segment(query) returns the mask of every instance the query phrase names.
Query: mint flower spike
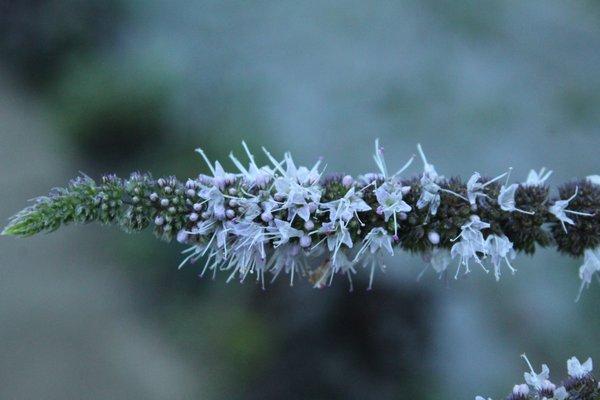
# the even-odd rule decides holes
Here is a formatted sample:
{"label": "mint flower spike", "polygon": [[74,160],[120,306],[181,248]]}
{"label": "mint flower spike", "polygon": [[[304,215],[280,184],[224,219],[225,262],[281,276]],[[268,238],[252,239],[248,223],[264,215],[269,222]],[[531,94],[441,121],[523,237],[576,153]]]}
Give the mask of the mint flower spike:
{"label": "mint flower spike", "polygon": [[[567,362],[568,378],[559,386],[550,381],[549,376],[549,368],[543,363],[541,373],[536,373],[533,368],[526,355],[520,355],[525,361],[531,372],[525,372],[524,377],[526,384],[521,383],[514,386],[511,393],[506,399],[509,400],[564,400],[568,399],[577,400],[600,400],[600,387],[598,382],[592,374],[593,367],[591,357],[582,365],[576,357],[570,358]],[[486,400],[481,396],[476,396],[475,400]]]}
{"label": "mint flower spike", "polygon": [[419,276],[431,267],[440,277],[446,276],[452,260],[458,264],[454,277],[471,272],[470,265],[474,261],[486,272],[493,270],[498,280],[505,265],[514,274],[513,260],[518,252],[533,253],[537,246],[556,246],[559,252],[585,258],[579,274],[581,280],[580,295],[600,270],[600,185],[594,176],[559,186],[562,199],[550,195],[546,183],[551,171],[530,172],[525,183],[508,185],[509,171],[490,179],[475,172],[466,183],[457,177],[446,178],[438,174],[419,144],[417,151],[423,163],[422,173],[412,177],[402,176],[413,163],[414,154],[391,176],[382,148],[377,139],[374,157],[376,171],[354,177],[346,174],[324,174],[325,167],[319,158],[310,168],[297,164],[287,151],[280,160],[263,148],[270,165],[259,165],[246,143],[242,142],[246,160],[228,154],[236,170],[229,173],[219,161],[212,162],[202,149],[195,150],[208,166],[209,173],[181,181],[171,175],[155,179],[150,174],[133,173],[126,179],[107,174],[98,181],[82,176],[38,199],[29,207],[16,214],[3,231],[3,235],[26,236],[55,230],[65,224],[97,222],[116,225],[128,233],[152,228],[158,238],[187,245],[181,266],[201,261],[200,276],[215,276],[224,271],[227,281],[254,279],[262,286],[280,276],[288,274],[291,285],[300,278],[306,278],[316,287],[328,286],[341,274],[350,282],[362,268],[368,271],[370,290],[376,270],[385,268],[386,257],[405,251],[421,255],[427,264]]}

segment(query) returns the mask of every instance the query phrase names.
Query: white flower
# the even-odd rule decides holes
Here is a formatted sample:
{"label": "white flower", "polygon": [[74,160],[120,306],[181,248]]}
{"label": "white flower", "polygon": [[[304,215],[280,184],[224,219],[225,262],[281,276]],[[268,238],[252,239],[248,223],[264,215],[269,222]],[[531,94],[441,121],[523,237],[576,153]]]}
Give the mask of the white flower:
{"label": "white flower", "polygon": [[469,201],[468,199],[453,191],[443,188],[438,184],[443,177],[438,175],[433,165],[428,163],[428,162],[420,144],[418,144],[417,147],[424,165],[424,170],[420,180],[421,186],[421,192],[420,197],[417,202],[417,208],[421,209],[429,205],[429,211],[431,215],[436,215],[437,211],[441,202],[440,192],[445,192],[465,200],[465,201]]}
{"label": "white flower", "polygon": [[551,170],[546,171],[545,167],[542,167],[538,173],[532,169],[529,173],[526,180],[523,184],[525,186],[540,186],[544,184],[548,178],[552,175],[553,171]]}
{"label": "white flower", "polygon": [[429,211],[432,215],[436,215],[438,209],[441,202],[441,197],[439,193],[441,189],[439,185],[430,177],[430,175],[424,173],[420,181],[421,185],[421,193],[420,197],[417,202],[417,207],[421,209],[429,205]]}
{"label": "white flower", "polygon": [[441,178],[436,171],[434,166],[428,162],[421,145],[417,143],[417,148],[424,166],[423,176],[427,176],[434,182],[438,180],[438,178],[442,179]]}
{"label": "white flower", "polygon": [[557,400],[566,400],[569,396],[569,395],[564,386],[561,386],[554,391],[554,399]]}
{"label": "white flower", "polygon": [[586,179],[591,183],[595,185],[600,185],[600,175],[591,175],[586,177]]}
{"label": "white flower", "polygon": [[515,183],[508,186],[502,185],[500,191],[497,201],[501,209],[508,212],[512,212],[517,211],[526,214],[532,215],[535,213],[530,211],[525,211],[516,207],[515,195],[519,185]]}
{"label": "white flower", "polygon": [[579,268],[579,276],[582,282],[577,299],[578,300],[582,293],[584,289],[588,287],[591,283],[594,273],[600,273],[600,247],[595,249],[586,249],[584,252],[584,261],[583,265]]}
{"label": "white flower", "polygon": [[395,255],[392,246],[392,238],[384,228],[378,227],[370,230],[363,240],[363,245],[357,254],[354,260],[358,260],[363,253],[367,250],[369,250],[371,254],[374,254],[382,249],[386,251],[391,255]]}
{"label": "white flower", "polygon": [[397,234],[397,213],[412,211],[412,207],[403,200],[403,193],[407,193],[410,189],[410,186],[403,187],[399,185],[395,185],[391,183],[387,183],[377,188],[374,192],[380,206],[377,209],[377,213],[383,213],[386,223],[392,215],[394,219],[395,234]]}
{"label": "white flower", "polygon": [[274,275],[271,281],[273,283],[282,271],[285,271],[285,273],[290,275],[290,286],[293,286],[294,278],[297,273],[303,274],[307,267],[304,254],[301,250],[299,245],[287,243],[276,248],[268,262],[267,266]]}
{"label": "white flower", "polygon": [[[311,170],[305,167],[296,167],[290,153],[285,153],[283,162],[279,162],[273,158],[269,152],[263,148],[263,150],[273,164],[275,170],[282,174],[274,178],[275,196],[275,201],[281,198],[283,202],[279,208],[288,210],[288,220],[292,222],[296,215],[300,216],[304,221],[308,221],[311,213],[310,202],[319,202],[321,195],[321,189],[317,184],[321,175],[319,168],[321,161],[317,161]],[[285,171],[282,166],[285,162]]]}
{"label": "white flower", "polygon": [[274,249],[280,246],[280,245],[288,243],[291,238],[298,237],[298,238],[303,235],[303,231],[296,229],[291,227],[291,223],[287,221],[283,221],[278,219],[274,219],[275,227],[269,227],[267,228],[273,240]]}
{"label": "white flower", "polygon": [[387,166],[384,157],[384,151],[383,147],[380,147],[379,143],[379,139],[375,139],[375,152],[373,156],[375,162],[380,171],[381,174],[385,180],[391,179],[396,177],[399,175],[411,165],[414,159],[414,155],[407,161],[403,167],[394,174],[392,176],[388,176]]}
{"label": "white flower", "polygon": [[435,247],[423,254],[422,258],[427,264],[418,277],[418,281],[422,277],[429,267],[430,265],[437,274],[441,276],[447,269],[451,261],[451,254],[449,250],[443,248]]}
{"label": "white flower", "polygon": [[330,220],[332,222],[339,222],[345,226],[355,216],[360,223],[360,219],[358,216],[358,212],[370,211],[371,207],[355,192],[355,188],[351,187],[346,194],[342,198],[326,203],[322,203],[321,207],[329,212]]}
{"label": "white flower", "polygon": [[352,239],[350,233],[345,224],[333,222],[327,222],[329,223],[324,223],[318,231],[320,233],[325,234],[325,238],[313,246],[313,249],[318,247],[322,242],[326,241],[328,249],[332,254],[331,258],[333,263],[334,262],[342,245],[346,245],[349,249],[353,247]]}
{"label": "white flower", "polygon": [[481,230],[489,228],[491,224],[481,221],[477,215],[472,215],[468,223],[464,224],[461,228],[461,234],[456,238],[454,240],[460,239],[460,241],[454,244],[451,249],[451,255],[453,259],[458,255],[460,257],[459,266],[455,275],[455,279],[457,278],[462,266],[465,266],[465,273],[470,273],[469,262],[473,258],[487,273],[488,271],[482,263],[480,258],[477,253],[481,253],[485,256],[487,252],[486,244]]}
{"label": "white flower", "polygon": [[215,161],[215,166],[213,167],[210,161],[204,152],[200,147],[195,150],[201,155],[208,166],[210,170],[214,177],[207,177],[213,184],[221,190],[224,190],[225,185],[233,183],[235,180],[235,174],[226,173],[221,165],[218,161]]}
{"label": "white flower", "polygon": [[[486,400],[484,397],[480,396],[476,396],[475,400]],[[492,400],[492,399],[488,397],[487,400]]]}
{"label": "white flower", "polygon": [[512,394],[518,396],[524,397],[528,396],[530,391],[528,386],[525,384],[518,384],[513,387]]}
{"label": "white flower", "polygon": [[570,201],[574,199],[577,195],[578,191],[578,187],[576,187],[573,195],[569,198],[565,200],[557,200],[553,205],[549,207],[549,211],[559,220],[566,234],[567,230],[565,223],[572,225],[575,225],[575,223],[572,219],[568,217],[566,213],[583,216],[593,216],[594,214],[569,210],[565,209],[568,207]]}
{"label": "white flower", "polygon": [[274,173],[268,166],[258,167],[255,162],[254,157],[247,147],[246,143],[242,140],[242,144],[250,161],[249,167],[247,170],[239,160],[230,153],[229,157],[240,171],[244,177],[246,183],[249,189],[256,187],[263,189],[268,185],[274,174]]}
{"label": "white flower", "polygon": [[357,253],[353,261],[354,262],[361,260],[363,267],[367,268],[370,267],[370,274],[369,285],[367,289],[371,291],[375,268],[378,266],[382,269],[386,268],[382,260],[383,251],[386,251],[390,255],[395,255],[392,246],[392,238],[384,228],[378,227],[370,230],[363,240],[363,244],[361,248]]}
{"label": "white flower", "polygon": [[509,258],[514,259],[515,257],[515,252],[513,248],[513,243],[504,235],[500,236],[493,234],[487,237],[485,243],[486,253],[490,256],[492,265],[493,265],[495,274],[496,280],[500,280],[501,268],[500,269],[501,263],[503,260],[514,275],[516,271],[510,263]]}
{"label": "white flower", "polygon": [[549,369],[546,364],[542,364],[542,371],[538,374],[534,371],[532,366],[525,354],[520,355],[526,362],[529,367],[531,372],[524,372],[524,378],[527,384],[533,387],[537,390],[541,390],[544,382],[549,379]]}
{"label": "white flower", "polygon": [[580,362],[575,356],[567,360],[567,365],[568,373],[571,378],[580,379],[586,376],[592,372],[593,368],[593,362],[591,358],[588,358],[582,365]]}
{"label": "white flower", "polygon": [[480,197],[485,197],[487,196],[483,193],[483,189],[490,184],[502,178],[508,174],[504,173],[484,183],[480,183],[481,176],[478,172],[474,172],[470,178],[467,183],[467,197],[469,202],[472,206],[476,206],[477,198]]}

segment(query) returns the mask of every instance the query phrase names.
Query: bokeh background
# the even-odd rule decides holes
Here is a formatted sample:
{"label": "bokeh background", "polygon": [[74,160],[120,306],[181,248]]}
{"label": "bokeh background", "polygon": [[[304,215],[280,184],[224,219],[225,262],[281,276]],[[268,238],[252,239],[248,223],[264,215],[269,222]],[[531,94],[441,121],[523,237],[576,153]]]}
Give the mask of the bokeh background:
{"label": "bokeh background", "polygon": [[[26,200],[63,184],[80,170],[96,178],[103,172],[153,171],[155,175],[174,173],[183,178],[207,170],[193,149],[201,145],[212,158],[225,159],[230,149],[241,153],[241,139],[257,150],[263,144],[277,154],[290,149],[301,163],[310,164],[323,155],[330,170],[355,174],[374,169],[371,157],[373,139],[382,138],[390,165],[400,166],[421,142],[440,173],[467,176],[475,170],[494,176],[513,165],[515,180],[524,180],[528,169],[546,166],[555,170],[551,183],[600,172],[600,2],[586,1],[296,1],[1,0],[0,5],[0,215],[2,222],[26,205]],[[448,285],[429,272],[417,283],[423,265],[419,257],[399,256],[390,261],[386,275],[378,275],[372,292],[366,292],[366,273],[358,277],[352,294],[343,278],[327,290],[315,291],[306,282],[290,288],[284,279],[264,290],[249,282],[243,285],[198,279],[198,266],[177,271],[180,245],[159,243],[149,233],[127,236],[112,228],[74,226],[27,240],[0,239],[0,398],[7,399],[472,399],[478,393],[501,399],[521,379],[525,366],[518,356],[525,351],[534,363],[548,362],[555,378],[565,375],[565,360],[572,355],[600,358],[600,285],[594,285],[576,305],[578,260],[541,250],[534,258],[518,257],[516,276],[505,275],[499,284],[480,271]]]}

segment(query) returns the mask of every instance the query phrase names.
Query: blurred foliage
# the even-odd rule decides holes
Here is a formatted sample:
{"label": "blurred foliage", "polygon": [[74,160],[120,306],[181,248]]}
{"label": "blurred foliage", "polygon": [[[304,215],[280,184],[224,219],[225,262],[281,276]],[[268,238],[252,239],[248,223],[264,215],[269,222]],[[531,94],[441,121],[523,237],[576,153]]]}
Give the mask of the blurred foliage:
{"label": "blurred foliage", "polygon": [[60,131],[69,136],[81,149],[85,158],[103,164],[118,164],[131,157],[143,153],[148,146],[160,144],[168,132],[168,112],[170,89],[173,85],[174,77],[167,72],[153,65],[137,64],[116,64],[98,59],[78,64],[65,72],[64,78],[57,83],[52,95],[52,105],[62,125]]}
{"label": "blurred foliage", "polygon": [[0,57],[12,72],[33,88],[45,87],[61,75],[63,67],[75,57],[96,52],[108,42],[112,40],[116,27],[125,16],[126,10],[121,0],[86,1],[71,0],[5,0],[0,3]]}

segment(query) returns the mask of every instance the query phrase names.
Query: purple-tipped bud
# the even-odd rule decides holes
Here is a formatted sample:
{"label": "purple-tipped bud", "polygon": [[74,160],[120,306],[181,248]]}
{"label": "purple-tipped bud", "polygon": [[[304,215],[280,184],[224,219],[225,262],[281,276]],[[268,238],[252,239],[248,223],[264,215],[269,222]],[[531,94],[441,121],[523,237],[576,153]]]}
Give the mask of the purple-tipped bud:
{"label": "purple-tipped bud", "polygon": [[210,218],[211,214],[211,213],[207,211],[203,211],[201,215],[202,219],[203,219],[207,220],[206,219]]}
{"label": "purple-tipped bud", "polygon": [[194,197],[196,195],[196,191],[193,189],[187,189],[186,194],[189,197]]}
{"label": "purple-tipped bud", "polygon": [[273,197],[275,201],[280,202],[284,200],[283,196],[279,194],[275,194]]}
{"label": "purple-tipped bud", "polygon": [[228,194],[234,196],[237,194],[237,189],[232,187],[228,189]]}
{"label": "purple-tipped bud", "polygon": [[158,178],[157,184],[161,187],[165,186],[166,184],[166,180],[164,178],[160,178],[159,180]]}
{"label": "purple-tipped bud", "polygon": [[398,219],[402,221],[406,220],[408,217],[408,215],[406,213],[402,212],[398,214]]}
{"label": "purple-tipped bud", "polygon": [[173,187],[168,186],[164,187],[164,192],[168,194],[172,193],[173,189],[171,188]]}
{"label": "purple-tipped bud", "polygon": [[300,238],[299,242],[300,246],[304,248],[305,248],[310,246],[312,241],[311,237],[307,235],[304,235]]}
{"label": "purple-tipped bud", "polygon": [[379,215],[383,215],[384,211],[382,206],[378,206],[376,210],[376,213]]}
{"label": "purple-tipped bud", "polygon": [[157,216],[154,221],[154,223],[158,226],[162,226],[164,223],[164,218],[161,216]]}
{"label": "purple-tipped bud", "polygon": [[230,209],[227,209],[225,213],[226,217],[229,219],[230,219],[234,218],[235,214],[234,210]]}
{"label": "purple-tipped bud", "polygon": [[527,384],[518,384],[513,387],[512,395],[519,396],[525,398],[529,395],[530,390]]}
{"label": "purple-tipped bud", "polygon": [[349,188],[354,182],[354,179],[349,175],[345,175],[342,179],[342,183],[345,187]]}
{"label": "purple-tipped bud", "polygon": [[228,203],[229,206],[232,207],[237,207],[238,203],[237,200],[233,199],[231,199]]}
{"label": "purple-tipped bud", "polygon": [[399,239],[398,235],[393,235],[392,238],[396,243],[397,241],[398,243]]}
{"label": "purple-tipped bud", "polygon": [[193,206],[194,211],[198,211],[197,212],[201,211],[202,207],[202,204],[199,203],[195,203]]}
{"label": "purple-tipped bud", "polygon": [[194,212],[189,215],[189,220],[193,222],[195,222],[199,219],[199,215],[198,214]]}
{"label": "purple-tipped bud", "polygon": [[315,228],[313,227],[315,226],[311,219],[309,220],[304,223],[304,228],[309,231],[310,231]]}
{"label": "purple-tipped bud", "polygon": [[185,185],[187,189],[195,189],[195,181],[191,179],[189,179],[186,181],[186,185]]}
{"label": "purple-tipped bud", "polygon": [[318,204],[314,202],[311,202],[308,204],[310,213],[312,213],[316,212],[318,208]]}
{"label": "purple-tipped bud", "polygon": [[161,199],[160,202],[161,206],[166,207],[169,205],[169,200],[165,198],[166,199]]}
{"label": "purple-tipped bud", "polygon": [[150,197],[150,200],[154,202],[158,200],[159,198],[158,194],[154,192],[155,193],[150,194],[149,199]]}

